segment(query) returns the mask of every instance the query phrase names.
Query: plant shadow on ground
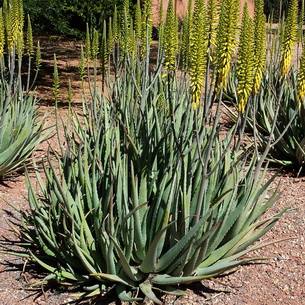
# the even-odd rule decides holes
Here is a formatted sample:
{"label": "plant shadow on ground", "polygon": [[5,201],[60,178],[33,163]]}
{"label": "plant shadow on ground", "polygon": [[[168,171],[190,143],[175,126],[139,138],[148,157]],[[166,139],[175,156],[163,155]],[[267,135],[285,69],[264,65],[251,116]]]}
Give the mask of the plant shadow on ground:
{"label": "plant shadow on ground", "polygon": [[[46,285],[43,282],[44,278],[46,275],[43,268],[20,258],[13,259],[9,257],[0,263],[4,268],[0,273],[6,273],[17,272],[19,273],[18,280],[23,282],[24,289],[28,292],[27,296],[19,301],[21,302],[31,298],[34,302],[43,296],[47,299],[47,294],[51,293],[54,295],[66,294],[69,298],[69,293],[71,296],[68,301],[57,305],[111,305],[119,305],[123,303],[118,300],[115,289],[111,289],[108,293],[103,296],[99,296],[93,299],[73,300],[73,294],[77,294],[77,288],[64,289],[59,287],[56,281],[50,282]],[[182,285],[178,288],[184,291],[190,290],[194,295],[208,299],[212,295],[217,295],[221,293],[227,294],[231,292],[227,290],[217,289],[207,287],[202,281],[187,285]],[[10,256],[10,252],[18,251],[18,246],[19,240],[0,236],[0,251],[3,253],[8,251],[8,256]],[[8,210],[3,210],[9,219],[10,227],[14,227],[18,230],[19,225],[18,222],[18,217]],[[157,297],[161,299],[166,295],[156,292]],[[220,279],[234,273],[235,271],[229,273],[218,277]],[[173,297],[171,304],[175,304],[179,297]],[[12,233],[16,235],[16,230],[12,229]]]}
{"label": "plant shadow on ground", "polygon": [[[24,289],[29,292],[26,298],[19,301],[21,302],[27,299],[33,299],[34,302],[48,293],[56,294],[67,293],[72,295],[77,292],[77,289],[64,290],[59,288],[56,282],[45,285],[39,284],[43,279],[44,270],[35,265],[27,264],[19,259],[12,260],[11,259],[0,263],[6,268],[1,273],[20,272],[19,280],[23,281],[25,286],[29,287]],[[89,300],[79,300],[69,301],[58,305],[93,305],[119,305],[123,303],[118,300],[114,289],[111,289],[106,295],[97,297]],[[220,293],[230,293],[230,291],[210,288],[201,283],[193,283],[193,284],[181,286],[179,289],[192,291],[193,294],[208,299],[207,295],[217,295]],[[164,295],[160,293],[155,293],[161,300]],[[175,304],[175,301],[180,297],[174,297],[172,304]],[[36,288],[32,286],[36,284]],[[0,246],[2,241],[0,240]]]}

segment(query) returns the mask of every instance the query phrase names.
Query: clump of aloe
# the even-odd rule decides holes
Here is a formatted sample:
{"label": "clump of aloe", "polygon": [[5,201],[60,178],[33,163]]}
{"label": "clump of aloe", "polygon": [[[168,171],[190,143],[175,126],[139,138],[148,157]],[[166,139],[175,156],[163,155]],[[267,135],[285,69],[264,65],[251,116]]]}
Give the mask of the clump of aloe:
{"label": "clump of aloe", "polygon": [[[51,283],[77,291],[80,299],[92,299],[113,293],[123,302],[141,302],[146,298],[160,305],[163,294],[183,295],[188,284],[217,277],[239,266],[262,260],[252,252],[265,245],[260,240],[282,216],[283,212],[268,217],[264,215],[277,199],[277,193],[267,191],[273,180],[266,179],[264,164],[269,146],[261,154],[253,144],[242,150],[243,129],[238,123],[223,135],[220,125],[222,113],[222,96],[227,84],[237,46],[238,18],[238,0],[222,0],[220,12],[216,2],[210,3],[205,11],[204,1],[196,0],[194,14],[189,13],[187,27],[191,32],[183,47],[177,45],[177,20],[171,0],[165,24],[161,21],[163,45],[159,46],[155,65],[151,59],[151,4],[149,0],[143,3],[144,13],[140,15],[138,10],[136,27],[128,13],[129,1],[125,1],[118,18],[116,9],[110,28],[105,21],[101,41],[101,48],[94,51],[94,81],[89,80],[91,101],[84,100],[81,116],[72,114],[72,126],[65,127],[61,153],[54,159],[46,158],[43,177],[37,170],[38,191],[29,181],[29,210],[24,212],[19,236],[21,243],[17,253],[44,270],[43,284]],[[239,49],[245,55],[239,65],[242,72],[252,66],[247,40],[252,38],[250,51],[253,56],[254,24],[245,9],[242,42]],[[91,36],[89,26],[80,68],[83,83],[85,63],[89,72],[92,59],[92,42],[99,40]],[[239,96],[242,103],[241,114],[245,109],[252,93],[246,85],[246,94],[242,95],[244,83],[239,81]],[[102,80],[100,88],[97,79],[97,53],[107,65],[102,68]],[[181,48],[186,56],[182,61],[186,72],[182,75],[177,72]],[[134,39],[135,28],[142,38]],[[211,25],[207,15],[215,16]],[[114,51],[106,47],[110,40]],[[214,27],[219,15],[218,31]],[[228,29],[230,35],[224,35],[223,29]],[[174,34],[173,40],[163,42]],[[149,24],[144,32],[144,21]],[[208,38],[208,44],[199,33]],[[110,73],[113,64],[114,76]],[[120,22],[122,31],[118,32]]]}
{"label": "clump of aloe", "polygon": [[[27,32],[24,36],[24,24],[23,1],[3,1],[3,6],[0,10],[0,115],[0,180],[24,168],[25,165],[29,163],[31,155],[46,135],[43,131],[43,124],[39,118],[36,107],[37,101],[29,92],[33,86],[31,82],[35,82],[40,64],[40,49],[38,44],[36,60],[36,73],[33,79],[31,79],[31,62],[34,52],[31,21],[29,16],[27,19]],[[24,54],[24,49],[26,49],[28,60],[28,69],[26,85],[27,86],[23,87],[22,78],[22,65]],[[26,43],[23,42],[26,35]]]}
{"label": "clump of aloe", "polygon": [[[161,305],[160,296],[164,293],[184,294],[185,285],[220,275],[233,268],[259,259],[248,254],[261,247],[261,243],[255,244],[277,221],[282,213],[266,218],[261,218],[277,198],[276,193],[265,196],[270,182],[265,183],[255,156],[251,157],[232,148],[235,129],[231,130],[224,139],[220,137],[218,126],[220,115],[209,114],[211,125],[205,123],[206,115],[201,108],[195,111],[192,106],[192,97],[186,82],[173,77],[170,81],[176,90],[168,93],[167,80],[163,78],[160,69],[150,74],[144,63],[140,70],[127,66],[121,76],[111,85],[111,98],[95,95],[92,103],[84,107],[82,123],[74,116],[74,127],[72,133],[66,132],[66,146],[62,147],[63,155],[58,157],[56,162],[50,160],[45,163],[45,182],[41,183],[38,192],[29,183],[29,195],[30,211],[24,213],[20,234],[24,247],[21,252],[32,262],[42,267],[46,274],[44,282],[55,282],[63,287],[68,285],[80,291],[80,298],[94,298],[114,291],[121,301],[140,301],[146,297]],[[138,72],[143,78],[139,85],[133,80],[138,79]]]}

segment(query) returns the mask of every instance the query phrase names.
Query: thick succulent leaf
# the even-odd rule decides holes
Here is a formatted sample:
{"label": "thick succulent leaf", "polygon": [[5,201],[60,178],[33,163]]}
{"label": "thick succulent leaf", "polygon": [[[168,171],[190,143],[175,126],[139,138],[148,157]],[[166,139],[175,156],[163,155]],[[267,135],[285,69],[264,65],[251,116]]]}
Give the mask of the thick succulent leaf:
{"label": "thick succulent leaf", "polygon": [[155,303],[161,305],[164,303],[162,302],[157,298],[152,289],[153,287],[150,283],[146,282],[139,284],[139,287],[143,293],[148,299],[153,301]]}
{"label": "thick succulent leaf", "polygon": [[183,236],[181,240],[177,242],[175,246],[167,251],[164,255],[159,258],[157,265],[157,272],[161,272],[165,269],[176,260],[178,256],[182,253],[184,249],[189,247],[191,242],[192,242],[192,238],[198,234],[206,220],[208,216],[207,214],[204,218],[203,216],[202,219],[195,225],[189,231],[185,236]]}
{"label": "thick succulent leaf", "polygon": [[152,278],[151,281],[153,284],[163,286],[186,284],[190,284],[196,282],[198,282],[211,277],[210,275],[206,276],[194,276],[182,277],[184,276],[178,277],[174,277],[164,274],[160,275],[157,275]]}
{"label": "thick succulent leaf", "polygon": [[132,285],[131,285],[118,276],[114,274],[98,273],[93,273],[92,276],[106,280],[112,282],[125,285],[126,286],[132,287]]}

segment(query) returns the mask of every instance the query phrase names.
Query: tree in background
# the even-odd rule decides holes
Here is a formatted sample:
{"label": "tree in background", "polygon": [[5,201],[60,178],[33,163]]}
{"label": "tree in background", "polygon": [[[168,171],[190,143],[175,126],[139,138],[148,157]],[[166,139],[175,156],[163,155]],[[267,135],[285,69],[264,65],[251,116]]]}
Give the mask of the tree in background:
{"label": "tree in background", "polygon": [[[103,21],[108,19],[113,13],[115,4],[118,7],[122,6],[123,0],[102,0],[100,1],[94,0],[24,0],[25,12],[30,14],[34,25],[35,25],[35,33],[41,32],[46,33],[63,34],[68,35],[79,36],[86,32],[86,22],[97,29],[102,28]],[[279,18],[280,10],[284,13],[287,11],[289,0],[265,0],[265,13],[269,16],[273,12],[275,22]],[[131,8],[136,5],[137,1],[135,0],[130,1]],[[0,0],[1,5],[4,0]],[[302,0],[299,1],[300,7]],[[282,11],[280,8],[282,3]]]}
{"label": "tree in background", "polygon": [[81,0],[24,0],[25,11],[30,14],[35,26],[35,32],[45,32],[78,36],[82,33],[84,33],[86,28],[86,23],[88,23],[96,28],[101,27],[104,19],[106,19],[112,15],[115,5],[120,6],[123,1],[121,0],[102,0],[104,1],[88,0],[85,1]]}
{"label": "tree in background", "polygon": [[[290,0],[265,0],[265,12],[269,17],[273,12],[273,15],[276,21],[278,20],[281,11],[284,14],[288,13],[287,12]],[[302,0],[299,0],[299,8],[301,8],[302,2]]]}

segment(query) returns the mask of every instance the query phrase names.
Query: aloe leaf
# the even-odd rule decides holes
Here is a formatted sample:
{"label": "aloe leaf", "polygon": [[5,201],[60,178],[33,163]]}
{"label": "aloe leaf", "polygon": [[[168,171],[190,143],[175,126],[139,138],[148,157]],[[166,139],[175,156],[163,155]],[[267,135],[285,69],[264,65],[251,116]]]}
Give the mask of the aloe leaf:
{"label": "aloe leaf", "polygon": [[169,224],[164,228],[157,233],[148,250],[140,266],[140,270],[145,273],[155,272],[156,271],[158,255],[158,246],[161,240],[163,235],[166,234],[167,229],[173,224]]}
{"label": "aloe leaf", "polygon": [[[256,258],[250,258],[246,259],[247,258],[240,260],[231,260],[233,261],[228,260],[224,261],[220,261],[214,265],[204,268],[198,268],[196,271],[196,275],[199,276],[206,276],[207,278],[211,278],[223,273],[226,271],[250,262],[254,262]],[[256,259],[261,260],[261,257]]]}
{"label": "aloe leaf", "polygon": [[127,275],[131,280],[136,282],[139,281],[140,281],[141,277],[138,273],[136,269],[131,267],[127,259],[124,254],[124,253],[116,241],[112,236],[109,237],[112,239],[116,249],[118,255],[120,260],[120,264]]}
{"label": "aloe leaf", "polygon": [[160,272],[168,267],[181,253],[185,248],[189,246],[192,240],[192,239],[201,229],[208,216],[207,214],[206,216],[202,218],[199,222],[190,229],[186,235],[182,237],[180,241],[177,242],[175,246],[170,249],[162,256],[160,258],[157,263],[156,269],[159,273]]}
{"label": "aloe leaf", "polygon": [[128,293],[123,285],[117,285],[116,287],[116,291],[118,296],[121,301],[126,302],[131,302],[129,303],[136,302],[140,302],[144,300],[142,298],[138,298],[132,297],[130,293]]}
{"label": "aloe leaf", "polygon": [[30,255],[33,259],[35,261],[42,267],[46,270],[52,273],[55,273],[56,272],[56,268],[55,268],[51,266],[39,259],[36,255],[31,252],[30,251]]}
{"label": "aloe leaf", "polygon": [[161,305],[164,303],[162,302],[157,298],[152,289],[153,288],[151,284],[146,282],[145,282],[141,284],[140,283],[139,287],[143,293],[147,298],[151,300],[155,303]]}
{"label": "aloe leaf", "polygon": [[97,277],[103,279],[113,282],[125,285],[125,286],[132,287],[132,285],[131,285],[118,276],[114,274],[98,273],[92,273],[91,276]]}
{"label": "aloe leaf", "polygon": [[186,284],[190,284],[196,282],[198,282],[205,279],[210,278],[210,276],[194,276],[182,277],[184,276],[178,277],[173,277],[165,274],[163,275],[157,275],[152,278],[151,281],[153,284],[163,286],[175,285]]}

